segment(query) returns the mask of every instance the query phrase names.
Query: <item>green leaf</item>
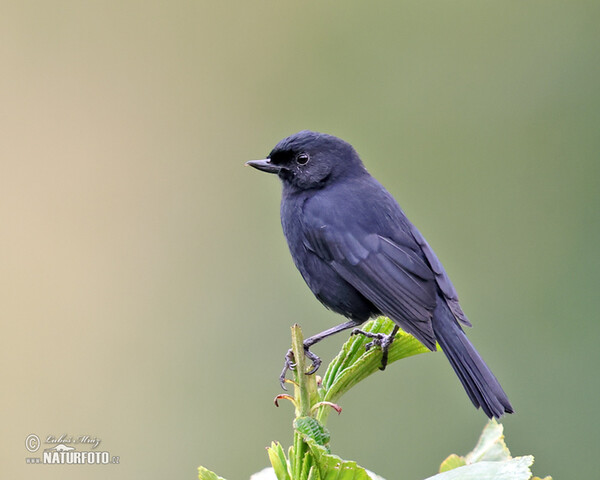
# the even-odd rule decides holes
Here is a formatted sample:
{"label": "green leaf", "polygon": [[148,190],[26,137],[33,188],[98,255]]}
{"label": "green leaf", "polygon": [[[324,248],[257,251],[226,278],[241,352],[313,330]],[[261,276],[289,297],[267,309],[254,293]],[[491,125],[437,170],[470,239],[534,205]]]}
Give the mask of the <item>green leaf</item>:
{"label": "green leaf", "polygon": [[307,480],[321,480],[321,478],[317,467],[316,466],[312,466],[309,473]]}
{"label": "green leaf", "polygon": [[310,451],[306,451],[303,460],[301,475],[299,480],[308,480],[309,475],[313,474],[313,478],[316,475],[315,470],[314,459]]}
{"label": "green leaf", "polygon": [[452,454],[446,458],[442,463],[439,470],[440,473],[447,471],[466,465],[466,462],[464,458],[456,454]]}
{"label": "green leaf", "polygon": [[320,480],[371,480],[365,469],[359,466],[353,461],[347,461],[343,460],[339,457],[328,452],[326,448],[318,444],[312,439],[308,437],[307,442],[311,452],[314,457],[319,476]]}
{"label": "green leaf", "polygon": [[[372,340],[362,335],[353,335],[343,346],[339,354],[330,364],[323,378],[319,394],[322,401],[336,402],[343,394],[358,383],[379,370],[382,354],[380,348],[371,348],[368,352],[364,347]],[[398,360],[418,354],[428,352],[427,348],[412,336],[399,330],[388,351],[388,365]],[[373,333],[390,334],[395,325],[391,320],[385,317],[380,317],[375,320],[367,322],[362,330]],[[326,407],[322,407],[317,417],[323,424],[329,412]]]}
{"label": "green leaf", "polygon": [[277,480],[277,478],[272,467],[267,467],[260,471],[252,475],[251,474],[250,480]]}
{"label": "green leaf", "polygon": [[312,438],[317,444],[325,446],[330,441],[330,435],[328,430],[319,422],[315,418],[305,416],[303,417],[299,417],[294,420],[294,428],[306,438]]}
{"label": "green leaf", "polygon": [[426,480],[528,480],[532,476],[529,468],[533,462],[533,456],[527,456],[512,458],[504,441],[503,426],[492,419],[486,425],[474,449],[463,457],[453,454],[446,458],[440,467],[440,473]]}
{"label": "green leaf", "polygon": [[503,426],[494,419],[490,419],[484,428],[474,449],[469,453],[463,457],[455,454],[450,455],[442,463],[439,471],[444,472],[466,465],[484,461],[504,461],[512,458],[508,449],[504,441]]}
{"label": "green leaf", "polygon": [[503,425],[498,423],[493,419],[488,422],[484,429],[473,451],[465,456],[466,463],[473,463],[483,461],[499,461],[506,460],[511,458],[510,452],[507,447],[504,441],[503,429]]}
{"label": "green leaf", "polygon": [[[276,480],[276,476],[272,467],[268,467],[254,474],[250,478],[250,480]],[[313,465],[310,470],[309,474],[306,480],[321,480],[318,469]],[[386,480],[382,477],[381,477],[370,471],[365,469],[369,476],[370,480]],[[542,480],[553,480],[549,477]]]}
{"label": "green leaf", "polygon": [[198,467],[199,476],[199,480],[224,480],[222,477],[218,476],[213,472],[209,470],[202,466]]}
{"label": "green leaf", "polygon": [[531,472],[529,468],[533,462],[533,456],[524,456],[502,461],[484,461],[467,465],[443,472],[428,478],[427,480],[528,480],[531,476]]}
{"label": "green leaf", "polygon": [[[288,468],[288,463],[283,450],[281,444],[277,442],[273,442],[269,448],[267,448],[268,455],[270,460],[276,476],[278,480],[291,480]],[[214,480],[212,479],[205,479],[208,480]]]}

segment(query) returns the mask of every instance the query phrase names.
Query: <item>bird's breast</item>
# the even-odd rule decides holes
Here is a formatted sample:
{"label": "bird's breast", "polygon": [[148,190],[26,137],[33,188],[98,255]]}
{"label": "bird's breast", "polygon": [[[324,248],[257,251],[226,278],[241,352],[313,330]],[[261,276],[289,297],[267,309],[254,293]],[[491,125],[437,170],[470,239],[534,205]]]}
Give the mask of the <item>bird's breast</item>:
{"label": "bird's breast", "polygon": [[284,198],[281,207],[281,220],[284,234],[294,263],[313,294],[328,308],[351,319],[364,321],[374,315],[379,313],[376,307],[335,271],[330,262],[323,259],[313,251],[307,241],[307,230],[304,208],[307,199],[299,198]]}

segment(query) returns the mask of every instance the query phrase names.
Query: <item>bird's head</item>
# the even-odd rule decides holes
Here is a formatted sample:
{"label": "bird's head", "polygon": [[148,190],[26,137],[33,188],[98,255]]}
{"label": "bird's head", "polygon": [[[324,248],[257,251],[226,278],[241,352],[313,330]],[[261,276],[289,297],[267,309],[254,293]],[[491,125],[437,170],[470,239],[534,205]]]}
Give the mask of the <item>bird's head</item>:
{"label": "bird's head", "polygon": [[302,190],[321,188],[339,179],[367,173],[357,153],[350,144],[334,136],[306,130],[290,136],[282,140],[275,146],[266,159],[248,161],[246,164],[265,172],[277,174],[286,187]]}

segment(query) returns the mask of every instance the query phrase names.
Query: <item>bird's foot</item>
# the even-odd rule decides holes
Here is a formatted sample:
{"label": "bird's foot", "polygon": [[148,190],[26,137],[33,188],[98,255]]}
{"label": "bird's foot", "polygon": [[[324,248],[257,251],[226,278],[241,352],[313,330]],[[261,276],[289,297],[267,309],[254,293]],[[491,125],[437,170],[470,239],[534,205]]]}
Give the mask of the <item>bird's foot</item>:
{"label": "bird's foot", "polygon": [[395,329],[392,333],[388,335],[380,333],[367,332],[357,328],[351,332],[351,335],[362,335],[373,340],[365,345],[365,350],[369,351],[372,347],[377,346],[381,347],[382,351],[382,358],[381,363],[380,370],[385,370],[388,362],[388,354],[389,348],[393,341],[397,330]]}
{"label": "bird's foot", "polygon": [[[285,358],[284,367],[280,375],[280,384],[283,390],[287,390],[285,386],[286,374],[288,370],[295,370],[296,365],[292,348],[286,353]],[[305,345],[304,348],[304,353],[307,359],[311,360],[312,366],[310,371],[306,372],[306,375],[311,375],[315,373],[319,368],[322,362],[320,358],[315,354],[309,350],[309,347]]]}

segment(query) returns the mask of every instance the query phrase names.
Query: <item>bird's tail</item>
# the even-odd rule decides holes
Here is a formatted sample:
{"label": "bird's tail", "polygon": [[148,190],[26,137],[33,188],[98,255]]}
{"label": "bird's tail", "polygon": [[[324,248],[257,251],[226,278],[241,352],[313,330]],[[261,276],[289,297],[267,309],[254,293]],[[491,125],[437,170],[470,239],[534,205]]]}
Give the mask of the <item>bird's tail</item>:
{"label": "bird's tail", "polygon": [[498,418],[505,413],[513,413],[513,409],[506,395],[498,381],[472,344],[470,342],[443,299],[439,297],[433,318],[433,329],[436,337],[442,349],[460,380],[470,399],[477,408],[481,407],[489,418],[494,417]]}

